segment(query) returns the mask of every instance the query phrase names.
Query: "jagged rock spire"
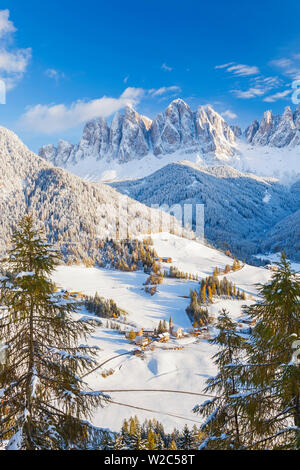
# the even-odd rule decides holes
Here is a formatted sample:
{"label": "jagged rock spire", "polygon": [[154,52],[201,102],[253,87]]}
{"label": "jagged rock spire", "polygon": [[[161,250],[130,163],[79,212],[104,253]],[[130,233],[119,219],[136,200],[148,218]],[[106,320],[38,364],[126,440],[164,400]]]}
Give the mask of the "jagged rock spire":
{"label": "jagged rock spire", "polygon": [[59,166],[65,166],[69,164],[75,164],[85,158],[92,156],[98,160],[106,159],[107,161],[116,160],[121,164],[132,160],[139,159],[152,152],[158,157],[178,151],[187,152],[199,151],[203,153],[212,152],[232,155],[235,138],[234,132],[221,116],[208,106],[199,108],[194,113],[182,99],[173,100],[165,111],[159,114],[152,120],[136,112],[131,105],[126,106],[123,113],[117,112],[114,117],[109,128],[106,121],[102,118],[95,119],[87,123],[84,129],[82,138],[78,145],[73,145],[67,142],[56,147],[52,145],[46,145],[40,149],[39,155]]}

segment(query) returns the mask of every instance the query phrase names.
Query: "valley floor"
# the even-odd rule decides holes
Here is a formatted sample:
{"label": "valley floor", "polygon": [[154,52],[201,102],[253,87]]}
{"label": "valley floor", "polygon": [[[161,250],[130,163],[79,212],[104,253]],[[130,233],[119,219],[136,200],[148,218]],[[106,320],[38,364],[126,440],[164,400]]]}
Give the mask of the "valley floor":
{"label": "valley floor", "polygon": [[[189,395],[188,393],[202,394],[206,379],[217,372],[211,358],[217,350],[205,339],[192,336],[171,340],[166,344],[158,343],[152,351],[149,347],[142,357],[127,354],[138,348],[116,330],[106,328],[105,318],[102,326],[98,326],[89,343],[97,345],[101,348],[99,356],[100,363],[119,355],[88,376],[87,381],[94,390],[120,390],[109,393],[113,402],[96,411],[93,421],[95,425],[115,431],[120,430],[123,420],[133,415],[137,415],[141,421],[155,417],[162,422],[167,430],[171,430],[175,427],[182,428],[186,422],[191,428],[195,423],[200,425],[200,418],[192,413],[193,406],[207,399],[203,396]],[[158,286],[158,293],[152,297],[143,290],[143,284],[148,276],[142,272],[126,273],[107,269],[87,268],[80,266],[67,267],[61,265],[54,274],[54,280],[59,286],[70,291],[80,291],[88,295],[94,295],[97,291],[100,296],[113,299],[119,306],[128,312],[128,322],[142,328],[156,328],[160,320],[168,321],[171,315],[176,326],[180,326],[186,331],[191,330],[191,324],[185,310],[189,303],[189,292],[191,288],[198,289],[200,285],[195,281],[165,279],[162,285]],[[227,264],[232,264],[232,260],[220,252],[199,243],[167,234],[153,235],[154,246],[159,256],[173,258],[173,265],[186,272],[204,277],[211,275],[216,266],[223,268]],[[254,301],[257,294],[256,283],[270,280],[271,272],[266,269],[246,266],[239,271],[226,276],[253,298],[246,301],[228,300],[217,300],[209,308],[212,315],[217,317],[222,308],[226,308],[237,322],[242,315],[241,307]],[[104,379],[101,373],[112,368],[115,372]],[[210,334],[214,334],[214,325],[210,329]],[[189,392],[184,394],[174,393],[176,391]],[[83,310],[81,316],[88,314]]]}

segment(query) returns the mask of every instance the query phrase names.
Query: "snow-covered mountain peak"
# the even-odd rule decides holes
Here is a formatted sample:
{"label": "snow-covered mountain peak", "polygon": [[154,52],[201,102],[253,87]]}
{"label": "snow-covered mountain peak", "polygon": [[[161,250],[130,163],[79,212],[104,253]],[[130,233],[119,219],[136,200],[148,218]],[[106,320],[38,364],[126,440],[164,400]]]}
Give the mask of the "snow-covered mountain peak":
{"label": "snow-covered mountain peak", "polygon": [[109,181],[146,176],[169,163],[186,159],[206,165],[225,163],[242,170],[265,176],[282,177],[285,182],[294,181],[299,172],[298,151],[300,144],[300,105],[293,111],[288,105],[281,115],[276,115],[270,110],[266,110],[260,122],[256,120],[244,131],[244,140],[239,125],[229,125],[224,118],[209,105],[201,105],[194,112],[183,99],[175,99],[152,120],[140,114],[131,106],[126,106],[122,112],[117,112],[109,126],[105,119],[98,118],[86,123],[81,140],[76,146],[64,141],[59,143],[57,147],[53,145],[46,145],[40,149],[39,155],[51,162],[85,178],[96,180]]}
{"label": "snow-covered mountain peak", "polygon": [[172,100],[170,104],[169,104],[167,109],[171,107],[183,107],[189,109],[190,109],[188,105],[184,100],[180,98],[175,98],[177,99]]}
{"label": "snow-covered mountain peak", "polygon": [[210,107],[200,107],[194,113],[183,99],[176,99],[171,102],[165,111],[161,112],[152,120],[140,114],[130,105],[125,106],[123,113],[117,112],[113,118],[110,127],[103,118],[91,120],[85,126],[82,138],[78,145],[72,145],[67,142],[57,148],[52,145],[46,145],[40,149],[39,155],[51,161],[57,165],[69,168],[88,158],[92,158],[96,161],[103,160],[108,162],[115,161],[120,164],[140,159],[149,154],[153,154],[157,157],[162,158],[166,155],[179,151],[183,153],[199,152],[203,154],[210,153],[230,155],[234,153],[235,136],[230,127],[219,114]]}
{"label": "snow-covered mountain peak", "polygon": [[294,113],[294,121],[296,128],[300,128],[300,104],[299,104],[296,109]]}
{"label": "snow-covered mountain peak", "polygon": [[282,114],[283,115],[274,115],[271,110],[265,112],[261,121],[259,124],[256,120],[247,128],[245,134],[247,142],[253,145],[268,146],[279,148],[290,146],[295,147],[300,144],[300,137],[299,133],[300,121],[300,106],[297,107],[294,114],[290,106],[286,106]]}

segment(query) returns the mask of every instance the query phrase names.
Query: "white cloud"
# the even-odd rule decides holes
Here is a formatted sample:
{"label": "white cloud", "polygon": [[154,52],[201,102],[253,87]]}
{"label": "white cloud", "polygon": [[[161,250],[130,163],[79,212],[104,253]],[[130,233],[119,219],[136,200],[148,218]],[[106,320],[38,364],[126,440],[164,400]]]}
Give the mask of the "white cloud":
{"label": "white cloud", "polygon": [[235,75],[240,76],[245,76],[256,75],[260,73],[259,68],[256,66],[251,66],[240,64],[235,64],[237,65],[233,65],[227,68],[227,72],[231,72]]}
{"label": "white cloud", "polygon": [[284,69],[289,67],[293,64],[292,63],[291,59],[287,58],[280,58],[282,59],[272,60],[270,63],[271,66],[279,67],[280,68],[284,68]]}
{"label": "white cloud", "polygon": [[220,114],[225,118],[233,119],[237,118],[237,114],[236,114],[230,110],[227,110],[222,113]]}
{"label": "white cloud", "polygon": [[161,67],[162,70],[171,72],[173,69],[173,68],[164,63],[163,63]]}
{"label": "white cloud", "polygon": [[10,14],[8,9],[4,9],[6,10],[0,10],[0,37],[2,37],[7,34],[12,33],[16,31],[16,29],[13,24],[9,19],[9,16]]}
{"label": "white cloud", "polygon": [[263,86],[266,90],[267,91],[271,89],[275,88],[281,85],[282,85],[283,81],[279,78],[276,76],[267,76],[269,77],[257,76],[259,77],[254,77],[253,80],[257,85]]}
{"label": "white cloud", "polygon": [[274,60],[272,60],[269,64],[282,70],[282,74],[289,78],[290,79],[299,79],[300,77],[300,68],[299,64],[300,54],[296,54],[292,55],[293,59],[289,58],[282,58]]}
{"label": "white cloud", "polygon": [[39,104],[28,109],[25,114],[21,117],[20,122],[26,129],[45,134],[51,134],[73,128],[91,119],[98,117],[107,117],[121,109],[127,104],[137,105],[146,92],[140,88],[127,88],[118,98],[106,97],[89,101],[77,101],[71,104],[69,107],[63,104],[53,105],[43,105]]}
{"label": "white cloud", "polygon": [[31,58],[31,48],[21,49],[13,47],[13,33],[17,30],[9,19],[9,10],[0,10],[0,77],[6,84],[6,88],[9,89],[13,88],[22,77],[26,71],[28,65]]}
{"label": "white cloud", "polygon": [[128,81],[129,77],[130,76],[126,76],[123,81],[125,85]]}
{"label": "white cloud", "polygon": [[133,104],[134,103],[138,103],[145,93],[145,90],[141,88],[129,87],[125,89],[126,90],[122,93],[121,98],[124,100],[129,100],[127,101]]}
{"label": "white cloud", "polygon": [[19,74],[23,74],[26,70],[29,61],[31,57],[31,49],[30,48],[26,49],[19,49],[13,52],[9,52],[3,49],[0,49],[0,71],[5,72],[8,74],[16,73]]}
{"label": "white cloud", "polygon": [[215,66],[215,69],[222,69],[227,68],[232,65],[234,64],[234,62],[230,62],[228,63]]}
{"label": "white cloud", "polygon": [[55,69],[50,69],[52,68],[45,70],[45,73],[49,78],[54,79],[57,83],[61,78],[65,78],[65,74],[64,73],[59,71]]}
{"label": "white cloud", "polygon": [[275,102],[281,99],[283,99],[290,94],[291,94],[292,90],[290,88],[289,90],[281,91],[283,92],[278,92],[274,94],[264,98],[263,101],[266,102]]}
{"label": "white cloud", "polygon": [[252,87],[245,91],[239,90],[231,90],[231,92],[235,94],[238,98],[244,99],[248,99],[261,96],[265,94],[266,90],[261,88],[258,88]]}
{"label": "white cloud", "polygon": [[28,108],[26,112],[20,117],[20,125],[31,131],[46,134],[52,134],[73,128],[91,119],[99,117],[107,117],[122,109],[126,105],[136,105],[145,97],[160,97],[163,95],[174,92],[179,93],[182,89],[178,86],[170,86],[168,87],[161,87],[157,89],[152,89],[146,90],[142,88],[127,87],[121,95],[117,98],[103,96],[102,98],[88,101],[78,100],[70,105],[60,104],[54,104],[46,105],[38,104]]}
{"label": "white cloud", "polygon": [[149,94],[154,97],[159,96],[172,92],[176,92],[180,93],[181,92],[181,88],[178,86],[171,86],[167,87],[161,87],[157,89],[151,89],[149,90]]}
{"label": "white cloud", "polygon": [[260,73],[259,68],[256,66],[251,66],[243,64],[238,64],[234,62],[228,62],[230,63],[215,66],[215,69],[226,69],[226,71],[232,73],[233,75],[240,76],[247,76],[256,75]]}

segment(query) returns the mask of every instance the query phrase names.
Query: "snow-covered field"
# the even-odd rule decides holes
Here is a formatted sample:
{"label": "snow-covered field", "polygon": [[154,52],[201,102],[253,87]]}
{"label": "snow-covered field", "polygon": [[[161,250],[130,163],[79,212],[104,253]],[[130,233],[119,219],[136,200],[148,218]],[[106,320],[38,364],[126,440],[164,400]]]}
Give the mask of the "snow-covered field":
{"label": "snow-covered field", "polygon": [[[154,240],[154,246],[159,256],[168,257],[172,257],[173,263],[179,270],[193,274],[197,274],[201,277],[205,277],[211,275],[216,267],[223,269],[228,263],[231,267],[233,260],[220,251],[192,240],[183,239],[173,235],[165,233],[166,234],[154,234],[150,237]],[[234,273],[227,274],[226,277],[247,293],[255,295],[257,291],[256,283],[266,283],[270,278],[270,272],[264,268],[257,268],[246,264],[243,269]]]}
{"label": "snow-covered field", "polygon": [[105,182],[120,181],[130,179],[135,179],[145,177],[164,167],[167,164],[184,160],[188,160],[200,164],[205,164],[203,158],[198,154],[188,154],[181,152],[177,152],[169,155],[164,155],[163,158],[159,158],[150,153],[141,159],[139,160],[134,160],[124,163],[118,163],[117,161],[113,160],[109,162],[105,160],[99,160],[92,156],[79,161],[75,164],[71,163],[65,166],[67,170],[89,181],[100,181]]}
{"label": "snow-covered field", "polygon": [[148,176],[167,165],[171,163],[178,162],[185,160],[202,166],[209,165],[229,165],[243,172],[256,174],[258,176],[278,178],[283,184],[291,184],[299,179],[299,149],[286,147],[282,148],[278,148],[265,146],[253,146],[247,143],[242,140],[238,140],[236,144],[236,154],[231,157],[227,155],[220,154],[215,157],[209,154],[203,155],[199,152],[191,153],[187,153],[183,151],[178,151],[159,158],[150,153],[141,159],[127,162],[121,164],[114,160],[110,161],[96,159],[95,157],[87,157],[75,164],[71,163],[66,166],[67,170],[87,180],[107,182],[118,181],[141,178]]}
{"label": "snow-covered field", "polygon": [[[191,426],[195,423],[200,423],[200,419],[191,412],[196,403],[203,401],[206,397],[160,391],[144,391],[148,390],[168,390],[202,393],[207,378],[216,373],[212,358],[217,349],[204,340],[192,336],[181,339],[173,340],[165,344],[157,345],[153,351],[148,350],[143,358],[130,355],[124,355],[112,360],[88,377],[88,382],[94,390],[124,390],[124,392],[110,392],[112,401],[124,404],[109,404],[103,409],[99,408],[94,417],[94,424],[116,431],[120,429],[124,419],[136,414],[142,420],[155,417],[163,423],[166,429],[181,428],[186,423]],[[114,299],[118,306],[128,311],[128,320],[137,326],[146,328],[158,326],[160,319],[168,321],[171,315],[175,325],[183,327],[187,331],[191,326],[185,310],[189,302],[189,289],[198,287],[197,282],[165,279],[163,284],[158,287],[158,293],[152,297],[143,291],[142,286],[147,276],[143,272],[127,273],[105,269],[87,268],[80,266],[67,267],[61,265],[54,274],[54,279],[58,285],[66,289],[92,295],[98,292],[101,296]],[[152,235],[155,248],[159,256],[173,258],[173,265],[186,272],[199,274],[204,277],[211,274],[216,266],[223,268],[226,264],[232,264],[232,260],[220,252],[196,242],[167,234]],[[137,349],[117,331],[105,328],[105,319],[103,327],[98,326],[90,342],[100,347],[99,362],[101,363],[110,358]],[[257,293],[255,283],[269,281],[271,274],[269,270],[246,266],[242,269],[227,276],[235,282],[237,286],[254,295]],[[222,300],[215,302],[210,308],[212,314],[216,317],[222,308],[226,308],[234,319],[238,319],[241,314],[241,306],[246,303],[251,304],[251,300],[244,301]],[[106,378],[102,378],[101,371],[114,368],[114,374]],[[177,346],[183,347],[183,350],[165,350]]]}
{"label": "snow-covered field", "polygon": [[290,147],[279,148],[264,146],[254,146],[247,144],[243,141],[239,140],[237,146],[238,151],[241,153],[240,158],[238,158],[231,164],[237,169],[244,172],[250,172],[258,175],[259,176],[278,178],[282,184],[293,184],[298,180],[300,175],[299,162],[299,147],[290,148]]}

